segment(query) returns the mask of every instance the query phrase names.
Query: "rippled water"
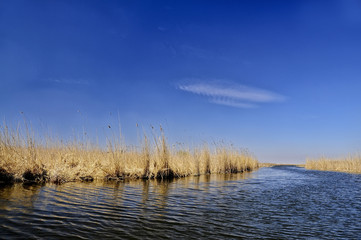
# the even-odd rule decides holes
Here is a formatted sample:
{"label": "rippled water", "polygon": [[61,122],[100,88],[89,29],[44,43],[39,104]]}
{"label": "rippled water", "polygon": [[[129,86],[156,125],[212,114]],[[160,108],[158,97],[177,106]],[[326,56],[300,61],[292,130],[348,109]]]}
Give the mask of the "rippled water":
{"label": "rippled water", "polygon": [[135,181],[115,183],[69,183],[62,185],[25,185],[21,184],[0,188],[0,238],[6,239],[17,238],[34,238],[38,239],[63,238],[81,239],[148,238],[188,238],[218,239],[222,238],[271,239],[361,239],[361,175],[356,175],[343,173],[312,171],[292,166],[278,166],[270,168],[262,168],[252,173],[242,174],[215,175],[183,178],[168,182],[148,181]]}

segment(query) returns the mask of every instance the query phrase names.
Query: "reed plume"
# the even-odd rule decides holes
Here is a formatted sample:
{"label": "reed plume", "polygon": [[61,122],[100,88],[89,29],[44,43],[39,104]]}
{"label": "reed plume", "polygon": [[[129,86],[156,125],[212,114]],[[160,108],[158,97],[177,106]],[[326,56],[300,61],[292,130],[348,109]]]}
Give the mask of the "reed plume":
{"label": "reed plume", "polygon": [[158,178],[162,179],[204,174],[221,173],[229,173],[249,171],[258,167],[258,161],[246,151],[216,146],[212,152],[207,146],[193,149],[186,148],[178,149],[169,147],[162,128],[159,136],[154,135],[152,143],[145,133],[141,147],[129,147],[122,140],[120,136],[108,139],[105,148],[87,141],[75,140],[68,142],[39,137],[35,138],[35,134],[27,127],[24,135],[19,127],[13,130],[3,123],[0,132],[0,182],[7,182],[22,181],[63,183],[70,181],[117,180],[128,178],[141,178],[145,179]]}
{"label": "reed plume", "polygon": [[310,169],[328,171],[337,171],[355,173],[361,173],[361,156],[348,156],[348,157],[341,159],[333,159],[322,157],[318,159],[314,160],[308,159],[306,162],[305,167],[306,169]]}

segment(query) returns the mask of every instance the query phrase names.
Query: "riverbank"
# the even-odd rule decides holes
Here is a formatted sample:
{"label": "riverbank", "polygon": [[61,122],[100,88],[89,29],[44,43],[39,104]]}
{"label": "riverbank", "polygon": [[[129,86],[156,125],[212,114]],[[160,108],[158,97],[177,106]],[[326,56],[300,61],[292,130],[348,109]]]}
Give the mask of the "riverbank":
{"label": "riverbank", "polygon": [[193,149],[170,147],[167,142],[162,130],[160,136],[153,136],[153,142],[146,135],[140,146],[129,147],[118,137],[108,141],[104,149],[97,144],[86,142],[74,141],[66,143],[62,141],[45,140],[41,138],[37,141],[32,133],[22,134],[18,131],[10,130],[6,125],[1,128],[0,139],[0,182],[6,183],[13,182],[46,182],[61,183],[73,181],[113,180],[117,181],[129,178],[134,179],[138,178],[149,179],[155,178],[162,179],[176,178],[195,175],[218,173],[232,173],[250,171],[258,167],[258,162],[251,154],[244,150],[238,150],[233,147],[223,146],[215,146],[212,151],[206,146]]}
{"label": "riverbank", "polygon": [[314,160],[307,160],[305,166],[306,169],[318,170],[329,171],[336,171],[353,173],[357,173],[361,174],[361,157],[359,156],[349,156],[349,157],[342,159],[338,159],[322,158]]}
{"label": "riverbank", "polygon": [[260,169],[262,167],[270,167],[285,166],[290,166],[305,167],[305,164],[293,164],[277,163],[266,163],[260,162],[259,165]]}

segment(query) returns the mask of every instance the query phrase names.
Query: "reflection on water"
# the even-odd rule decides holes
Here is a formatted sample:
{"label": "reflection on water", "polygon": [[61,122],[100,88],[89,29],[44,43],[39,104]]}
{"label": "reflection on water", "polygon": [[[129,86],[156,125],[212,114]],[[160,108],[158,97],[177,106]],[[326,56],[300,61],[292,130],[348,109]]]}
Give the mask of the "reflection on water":
{"label": "reflection on water", "polygon": [[3,187],[0,187],[0,209],[5,209],[8,211],[16,210],[16,209],[18,205],[22,206],[24,206],[20,209],[28,211],[34,208],[33,204],[37,201],[38,194],[42,187],[41,185],[23,184],[17,184],[15,185],[11,185]]}
{"label": "reflection on water", "polygon": [[271,168],[263,168],[253,173],[235,174],[204,175],[166,181],[153,180],[104,183],[69,183],[62,185],[28,185],[18,184],[0,188],[0,238],[110,238],[208,238],[268,238],[272,239],[309,238],[359,238],[361,230],[359,218],[361,214],[361,175],[328,172],[308,171],[302,168],[287,166]]}

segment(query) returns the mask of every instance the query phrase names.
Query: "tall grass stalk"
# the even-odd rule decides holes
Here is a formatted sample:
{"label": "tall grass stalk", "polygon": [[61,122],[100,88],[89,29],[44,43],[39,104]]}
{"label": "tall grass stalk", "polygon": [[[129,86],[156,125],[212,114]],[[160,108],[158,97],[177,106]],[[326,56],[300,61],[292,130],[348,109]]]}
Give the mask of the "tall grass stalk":
{"label": "tall grass stalk", "polygon": [[361,173],[361,156],[359,155],[357,156],[349,156],[345,158],[341,159],[331,159],[323,157],[319,159],[313,160],[307,160],[305,166],[306,169],[310,169],[328,171],[337,171],[355,173]]}
{"label": "tall grass stalk", "polygon": [[170,147],[162,130],[160,136],[154,134],[152,143],[145,134],[140,147],[129,147],[122,140],[120,135],[107,140],[106,147],[102,147],[87,140],[74,140],[69,142],[47,138],[36,137],[30,128],[26,127],[25,135],[20,127],[11,130],[5,123],[0,127],[0,182],[26,181],[62,183],[72,181],[115,180],[120,180],[126,178],[142,178],[146,179],[155,178],[161,179],[213,173],[228,173],[249,171],[258,167],[258,162],[249,152],[230,148],[216,146],[213,152],[207,146],[193,149]]}

